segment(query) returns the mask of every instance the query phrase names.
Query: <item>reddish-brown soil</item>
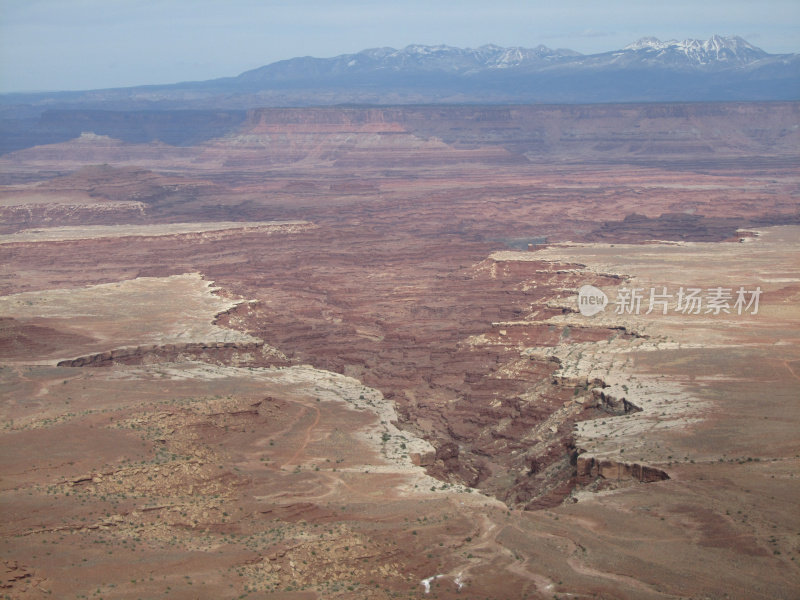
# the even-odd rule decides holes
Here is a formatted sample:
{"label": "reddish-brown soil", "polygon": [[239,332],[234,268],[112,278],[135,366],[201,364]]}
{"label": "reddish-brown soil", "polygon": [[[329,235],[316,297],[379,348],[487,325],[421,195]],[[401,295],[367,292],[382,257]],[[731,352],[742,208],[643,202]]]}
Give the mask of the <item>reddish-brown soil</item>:
{"label": "reddish-brown soil", "polygon": [[[626,345],[649,335],[635,325],[593,320],[562,322],[574,310],[563,304],[581,284],[610,288],[639,273],[565,253],[526,260],[491,258],[491,252],[571,240],[612,244],[658,239],[738,244],[740,229],[798,222],[795,104],[771,107],[663,107],[507,109],[276,110],[254,111],[238,132],[189,148],[126,143],[95,136],[0,157],[7,185],[0,192],[3,233],[54,226],[304,220],[314,225],[285,234],[253,230],[185,235],[141,235],[0,245],[0,294],[6,296],[200,272],[232,306],[207,320],[260,340],[222,343],[204,333],[189,341],[140,337],[126,329],[125,343],[96,343],[112,326],[47,321],[10,309],[0,322],[0,358],[3,362],[3,501],[11,518],[5,528],[8,595],[34,597],[48,589],[60,597],[239,597],[299,598],[425,596],[420,580],[432,576],[430,597],[457,597],[459,573],[468,598],[583,597],[634,598],[708,597],[789,598],[797,591],[797,530],[785,531],[796,462],[788,446],[773,451],[747,503],[762,521],[742,529],[733,515],[742,507],[712,485],[700,464],[583,456],[577,425],[627,412],[591,389],[612,382],[565,374],[561,349]],[[399,431],[432,444],[427,450],[407,451],[407,471],[387,472],[389,459],[359,432],[381,427],[382,416],[316,399],[313,387],[249,376],[246,371],[305,364],[352,378],[392,403]],[[733,446],[746,419],[715,429],[715,448]],[[196,376],[197,363],[239,371],[214,380]],[[798,358],[787,349],[777,380],[785,387]],[[181,308],[171,295],[168,305],[137,309],[136,319]],[[575,489],[605,490],[587,510]],[[676,358],[670,380],[699,375]],[[727,457],[713,477],[740,481]],[[635,362],[640,374],[658,370],[644,350]],[[770,292],[773,306],[798,292],[784,287]],[[413,462],[439,481],[421,487]],[[429,491],[445,485],[477,487],[477,492]],[[672,558],[661,558],[645,547],[657,541]],[[681,455],[698,457],[698,441],[689,441]],[[788,266],[773,279],[797,277]],[[652,243],[630,252],[647,255]],[[713,386],[708,403],[723,393]]]}

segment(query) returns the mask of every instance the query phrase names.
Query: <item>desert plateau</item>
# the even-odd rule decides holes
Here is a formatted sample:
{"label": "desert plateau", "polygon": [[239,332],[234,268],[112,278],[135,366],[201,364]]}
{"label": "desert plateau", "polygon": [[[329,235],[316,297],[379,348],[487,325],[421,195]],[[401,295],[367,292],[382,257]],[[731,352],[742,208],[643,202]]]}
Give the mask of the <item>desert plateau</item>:
{"label": "desert plateau", "polygon": [[[114,120],[99,108],[44,113],[41,127],[80,124],[81,134],[51,143],[21,137],[0,158],[0,570],[0,596],[11,599],[491,599],[797,599],[800,584],[800,103],[776,102],[358,106],[232,109],[211,115],[168,108],[154,116],[135,109]],[[609,301],[597,314],[585,315],[578,296],[589,285]],[[689,289],[700,304],[686,306]]]}

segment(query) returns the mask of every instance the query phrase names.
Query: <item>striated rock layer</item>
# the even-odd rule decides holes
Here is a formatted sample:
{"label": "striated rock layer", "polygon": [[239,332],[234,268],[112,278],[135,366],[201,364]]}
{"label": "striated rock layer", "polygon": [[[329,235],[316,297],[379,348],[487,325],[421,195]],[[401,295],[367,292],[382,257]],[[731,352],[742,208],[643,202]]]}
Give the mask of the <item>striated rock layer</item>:
{"label": "striated rock layer", "polygon": [[[5,464],[10,483],[3,491],[16,516],[4,531],[16,553],[8,568],[15,590],[79,566],[41,561],[46,544],[69,535],[92,552],[92,563],[78,570],[92,583],[138,554],[101,555],[100,540],[143,540],[146,551],[164,565],[188,564],[216,596],[304,591],[314,597],[390,597],[424,592],[423,580],[442,597],[455,597],[462,582],[478,597],[550,597],[555,594],[635,598],[728,595],[771,598],[795,584],[796,523],[788,509],[796,483],[790,428],[796,417],[787,399],[796,380],[796,271],[786,245],[768,243],[767,227],[798,219],[796,104],[753,104],[558,107],[417,107],[405,109],[256,110],[223,136],[188,147],[116,140],[96,134],[2,156],[1,208],[14,217],[4,224],[0,263],[3,423],[6,448],[26,448],[24,462]],[[588,283],[612,294],[625,285],[754,285],[764,288],[764,321],[693,322],[580,317],[574,302],[576,289]],[[191,592],[162,568],[139,596],[163,595],[167,586]],[[303,223],[286,229],[249,225],[274,221]],[[83,589],[75,579],[53,593]]]}

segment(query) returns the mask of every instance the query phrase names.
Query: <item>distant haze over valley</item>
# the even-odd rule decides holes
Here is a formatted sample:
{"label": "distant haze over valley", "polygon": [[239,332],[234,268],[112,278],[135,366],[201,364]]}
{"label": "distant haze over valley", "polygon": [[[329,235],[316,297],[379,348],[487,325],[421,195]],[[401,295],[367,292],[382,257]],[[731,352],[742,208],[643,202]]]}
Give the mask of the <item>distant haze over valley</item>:
{"label": "distant haze over valley", "polygon": [[74,138],[87,131],[134,142],[159,141],[180,145],[191,144],[227,133],[245,120],[247,110],[260,107],[449,105],[582,104],[673,102],[753,102],[794,101],[800,99],[800,54],[771,54],[739,37],[713,36],[707,40],[662,41],[648,36],[615,51],[586,55],[567,49],[554,49],[541,45],[532,48],[485,45],[477,48],[413,45],[400,49],[384,47],[328,58],[301,57],[280,61],[230,77],[205,81],[88,91],[0,95],[0,153]]}
{"label": "distant haze over valley", "polygon": [[532,48],[485,45],[475,48],[461,48],[444,45],[410,45],[400,49],[384,47],[328,58],[300,57],[279,61],[230,77],[204,81],[100,90],[88,92],[17,93],[0,96],[1,105],[26,105],[51,108],[86,107],[117,109],[140,108],[248,108],[260,106],[305,106],[350,103],[375,104],[452,103],[575,103],[678,101],[753,101],[792,100],[800,98],[800,54],[771,54],[737,36],[714,36],[707,40],[662,41],[648,36],[617,50],[595,54],[583,54],[567,49],[554,49],[541,45]]}

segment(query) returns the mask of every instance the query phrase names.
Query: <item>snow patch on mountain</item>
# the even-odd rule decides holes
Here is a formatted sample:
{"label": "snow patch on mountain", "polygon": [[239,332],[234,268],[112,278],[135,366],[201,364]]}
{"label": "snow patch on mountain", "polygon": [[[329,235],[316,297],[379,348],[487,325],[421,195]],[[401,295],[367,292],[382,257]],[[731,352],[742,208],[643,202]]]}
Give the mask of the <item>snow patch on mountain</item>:
{"label": "snow patch on mountain", "polygon": [[714,62],[730,63],[743,65],[768,56],[766,52],[737,36],[725,37],[714,35],[707,40],[688,39],[681,41],[674,40],[662,41],[654,37],[644,37],[625,47],[623,51],[643,52],[652,54],[659,58],[667,59],[682,56],[698,65],[704,65]]}

